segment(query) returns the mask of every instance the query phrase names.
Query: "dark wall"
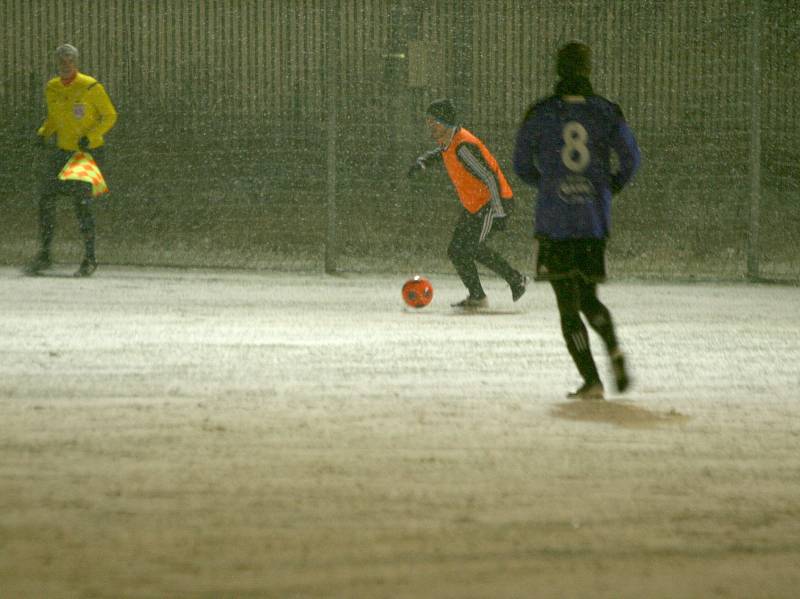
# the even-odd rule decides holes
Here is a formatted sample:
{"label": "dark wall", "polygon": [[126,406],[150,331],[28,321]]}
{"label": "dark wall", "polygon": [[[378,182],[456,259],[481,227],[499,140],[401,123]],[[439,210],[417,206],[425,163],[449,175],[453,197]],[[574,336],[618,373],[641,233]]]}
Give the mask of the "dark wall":
{"label": "dark wall", "polygon": [[[0,0],[0,30],[8,41],[0,62],[6,77],[0,91],[0,189],[4,210],[0,262],[16,263],[35,247],[35,171],[39,156],[30,141],[43,116],[42,89],[54,72],[52,49],[67,40],[82,50],[82,69],[103,81],[121,115],[108,140],[108,175],[112,193],[98,205],[101,260],[124,263],[320,269],[327,244],[341,269],[449,269],[444,257],[456,204],[445,175],[430,173],[426,180],[408,181],[404,173],[415,156],[429,146],[420,115],[431,98],[453,96],[466,125],[485,140],[507,172],[520,202],[515,224],[500,246],[518,260],[529,260],[533,193],[511,174],[510,156],[516,126],[529,103],[550,91],[554,77],[553,52],[561,43],[580,38],[594,47],[594,87],[621,104],[642,145],[645,163],[634,184],[616,199],[611,256],[616,272],[665,276],[743,277],[754,214],[759,218],[757,255],[763,276],[800,279],[798,177],[799,103],[792,94],[800,11],[792,1],[742,2],[738,0],[529,2],[342,0],[335,1],[107,0],[101,3]],[[65,205],[58,237],[65,258],[79,252],[72,216]],[[335,148],[336,228],[330,228],[328,152]],[[753,163],[761,168],[759,211],[752,211]],[[754,48],[759,51],[760,83],[754,105]],[[761,139],[761,154],[753,156],[754,107]],[[331,110],[336,112],[334,145],[330,143]],[[753,23],[759,23],[757,44],[753,44]]]}

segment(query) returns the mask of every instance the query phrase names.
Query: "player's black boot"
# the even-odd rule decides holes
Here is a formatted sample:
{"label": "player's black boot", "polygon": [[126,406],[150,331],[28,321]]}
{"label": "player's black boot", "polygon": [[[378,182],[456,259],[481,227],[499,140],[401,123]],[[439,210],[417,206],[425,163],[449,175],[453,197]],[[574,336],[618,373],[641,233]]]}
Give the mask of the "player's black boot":
{"label": "player's black boot", "polygon": [[631,383],[625,364],[624,354],[618,349],[615,349],[610,356],[612,368],[616,383],[617,390],[621,393],[627,390]]}
{"label": "player's black boot", "polygon": [[588,400],[604,400],[604,389],[601,381],[596,381],[598,382],[586,383],[577,390],[568,394],[567,398],[571,399]]}
{"label": "player's black boot", "polygon": [[515,302],[519,300],[524,294],[528,283],[528,277],[522,274],[519,280],[515,285],[511,285],[512,296],[512,300]]}

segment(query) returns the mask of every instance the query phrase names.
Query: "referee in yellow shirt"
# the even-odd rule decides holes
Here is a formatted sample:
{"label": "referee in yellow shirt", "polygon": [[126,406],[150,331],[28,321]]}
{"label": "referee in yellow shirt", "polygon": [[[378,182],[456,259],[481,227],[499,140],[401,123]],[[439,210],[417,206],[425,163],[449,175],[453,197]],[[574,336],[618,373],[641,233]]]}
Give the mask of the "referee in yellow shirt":
{"label": "referee in yellow shirt", "polygon": [[40,251],[26,269],[28,274],[37,274],[51,266],[51,249],[56,217],[55,203],[58,195],[66,195],[72,199],[84,244],[84,257],[75,275],[82,277],[91,276],[97,267],[95,252],[95,218],[92,204],[91,185],[77,181],[61,181],[56,177],[75,151],[89,151],[102,171],[104,159],[104,136],[116,123],[117,113],[103,86],[92,77],[78,71],[78,49],[69,44],[63,44],[57,48],[55,53],[58,65],[58,76],[49,81],[46,88],[47,117],[37,132],[40,142],[44,145],[49,138],[55,134],[56,142],[49,154],[46,169],[42,177],[39,204]]}

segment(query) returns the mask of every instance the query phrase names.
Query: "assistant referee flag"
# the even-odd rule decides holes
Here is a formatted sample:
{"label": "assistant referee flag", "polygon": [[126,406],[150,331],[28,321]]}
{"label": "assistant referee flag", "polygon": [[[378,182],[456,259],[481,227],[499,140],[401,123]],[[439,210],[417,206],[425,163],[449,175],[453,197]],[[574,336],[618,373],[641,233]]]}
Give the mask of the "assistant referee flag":
{"label": "assistant referee flag", "polygon": [[89,152],[75,152],[59,173],[58,178],[63,181],[71,180],[84,181],[90,183],[92,187],[92,195],[96,197],[109,191],[103,176],[97,164]]}

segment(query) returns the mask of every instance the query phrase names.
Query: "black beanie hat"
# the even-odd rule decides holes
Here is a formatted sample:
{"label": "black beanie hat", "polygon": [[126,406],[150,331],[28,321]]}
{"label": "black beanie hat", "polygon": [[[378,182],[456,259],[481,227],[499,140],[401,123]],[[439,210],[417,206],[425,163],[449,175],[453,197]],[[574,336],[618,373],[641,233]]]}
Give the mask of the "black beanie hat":
{"label": "black beanie hat", "polygon": [[571,79],[579,76],[588,78],[591,73],[591,52],[589,46],[579,42],[571,42],[560,48],[557,57],[557,73],[559,77],[566,79]]}
{"label": "black beanie hat", "polygon": [[434,118],[438,121],[446,125],[451,127],[456,125],[456,113],[455,108],[451,100],[446,98],[433,101],[428,107],[426,113]]}

